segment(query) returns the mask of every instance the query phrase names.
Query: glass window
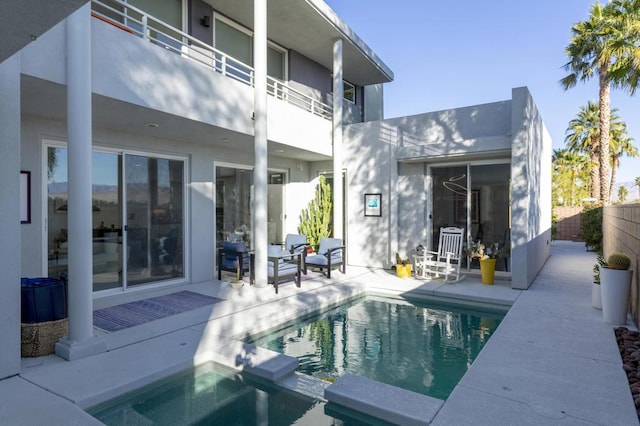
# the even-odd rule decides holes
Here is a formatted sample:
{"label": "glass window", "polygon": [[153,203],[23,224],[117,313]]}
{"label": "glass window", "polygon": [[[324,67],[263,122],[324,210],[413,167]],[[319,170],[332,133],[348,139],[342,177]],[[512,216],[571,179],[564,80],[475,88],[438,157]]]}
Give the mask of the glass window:
{"label": "glass window", "polygon": [[243,62],[248,65],[253,65],[253,54],[252,37],[248,34],[226,23],[219,19],[216,19],[215,24],[215,47],[228,55]]}
{"label": "glass window", "polygon": [[182,29],[182,0],[166,0],[162,1],[154,0],[127,0],[128,3],[178,29]]}
{"label": "glass window", "polygon": [[344,91],[344,99],[352,103],[356,103],[356,95],[355,86],[348,82],[344,81],[343,83]]}
{"label": "glass window", "polygon": [[268,75],[281,81],[285,80],[285,53],[270,46],[267,49],[267,73]]}
{"label": "glass window", "polygon": [[[242,29],[231,23],[219,17],[215,19],[215,39],[214,44],[216,49],[240,61],[246,65],[253,66],[253,37],[250,31]],[[286,51],[274,45],[267,46],[267,74],[272,77],[281,81],[286,80]],[[231,65],[245,72],[249,72],[241,64],[233,63]]]}

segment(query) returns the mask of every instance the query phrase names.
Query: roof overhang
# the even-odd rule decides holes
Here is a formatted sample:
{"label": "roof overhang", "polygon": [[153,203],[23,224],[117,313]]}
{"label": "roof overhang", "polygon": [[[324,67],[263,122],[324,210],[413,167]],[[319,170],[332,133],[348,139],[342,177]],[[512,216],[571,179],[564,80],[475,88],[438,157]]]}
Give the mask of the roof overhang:
{"label": "roof overhang", "polygon": [[32,41],[38,38],[45,32],[64,19],[89,0],[1,0],[0,5],[0,41],[0,63],[20,50]]}
{"label": "roof overhang", "polygon": [[[343,77],[350,82],[363,86],[393,81],[393,73],[390,69],[327,4],[320,0],[268,0],[267,23],[268,39],[286,48],[294,50],[311,59],[330,70],[333,66],[333,44],[338,39],[343,39]],[[253,28],[254,15],[251,3],[235,0],[205,0],[218,12],[246,27]]]}

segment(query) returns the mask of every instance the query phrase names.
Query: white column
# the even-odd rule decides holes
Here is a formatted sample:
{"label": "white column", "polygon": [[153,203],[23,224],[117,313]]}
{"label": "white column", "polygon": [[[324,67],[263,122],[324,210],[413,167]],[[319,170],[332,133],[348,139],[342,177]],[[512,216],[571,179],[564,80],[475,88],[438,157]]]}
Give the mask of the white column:
{"label": "white column", "polygon": [[0,240],[4,242],[0,247],[0,267],[3,275],[0,281],[0,310],[2,317],[0,324],[0,338],[2,345],[0,352],[0,379],[18,374],[21,368],[20,361],[21,352],[20,333],[21,313],[20,308],[21,242],[21,227],[37,227],[36,223],[20,225],[20,157],[21,135],[20,91],[20,54],[18,53],[0,63],[0,181],[2,185],[0,192]]}
{"label": "white column", "polygon": [[267,215],[267,178],[268,174],[267,155],[267,0],[254,0],[254,80],[255,84],[254,93],[254,130],[255,134],[254,153],[255,158],[254,175],[254,195],[253,224],[255,259],[255,283],[257,287],[266,287],[268,278],[267,269],[267,252],[268,238]]}
{"label": "white column", "polygon": [[56,354],[69,360],[85,357],[105,350],[105,343],[100,339],[94,338],[92,315],[93,311],[92,288],[93,273],[92,262],[92,170],[91,165],[92,153],[91,50],[91,37],[90,4],[86,4],[67,19],[66,35],[67,51],[67,116],[68,138],[68,300],[69,334],[56,345]]}
{"label": "white column", "polygon": [[343,166],[342,155],[343,127],[343,102],[344,92],[343,79],[342,40],[338,39],[334,42],[333,49],[333,175],[333,234],[334,238],[343,238],[343,191],[342,170]]}

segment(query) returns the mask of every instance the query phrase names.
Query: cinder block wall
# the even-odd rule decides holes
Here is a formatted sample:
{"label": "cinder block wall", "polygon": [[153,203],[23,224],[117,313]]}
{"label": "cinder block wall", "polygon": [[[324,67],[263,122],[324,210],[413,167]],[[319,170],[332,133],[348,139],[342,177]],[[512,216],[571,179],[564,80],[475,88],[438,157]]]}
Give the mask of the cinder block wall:
{"label": "cinder block wall", "polygon": [[638,276],[640,263],[640,205],[635,204],[631,205],[608,206],[604,208],[603,217],[603,247],[605,258],[613,252],[621,252],[628,255],[631,260],[631,267],[634,271],[631,291],[630,306],[633,318],[636,325],[640,324],[640,314],[639,310],[640,300],[640,293]]}
{"label": "cinder block wall", "polygon": [[557,219],[557,231],[556,240],[584,241],[581,228],[581,214],[583,210],[583,206],[557,206],[553,208]]}

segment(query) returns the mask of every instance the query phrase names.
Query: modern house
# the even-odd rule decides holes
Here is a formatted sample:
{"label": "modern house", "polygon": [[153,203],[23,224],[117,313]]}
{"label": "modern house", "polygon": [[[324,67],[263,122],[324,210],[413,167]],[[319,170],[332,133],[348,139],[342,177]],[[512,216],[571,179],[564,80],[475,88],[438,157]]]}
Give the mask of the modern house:
{"label": "modern house", "polygon": [[[550,187],[551,140],[527,88],[513,89],[511,100],[387,120],[383,114],[383,84],[393,80],[393,72],[322,0],[245,2],[228,0],[96,0],[86,4],[0,63],[1,173],[2,177],[0,234],[7,243],[0,261],[5,276],[0,289],[0,309],[4,317],[0,329],[5,348],[0,355],[0,379],[20,372],[20,277],[69,275],[69,335],[55,351],[68,360],[103,351],[100,340],[93,336],[92,299],[149,288],[215,280],[217,252],[222,240],[243,239],[256,251],[256,285],[266,285],[266,245],[282,241],[287,233],[297,233],[300,211],[312,197],[319,174],[327,175],[334,191],[334,236],[346,240],[348,264],[378,268],[390,266],[396,252],[410,255],[418,244],[435,245],[440,226],[464,226],[470,239],[507,246],[509,255],[502,269],[514,288],[526,289],[548,258],[551,226]],[[375,215],[365,214],[365,194],[374,195],[379,202]]]}

